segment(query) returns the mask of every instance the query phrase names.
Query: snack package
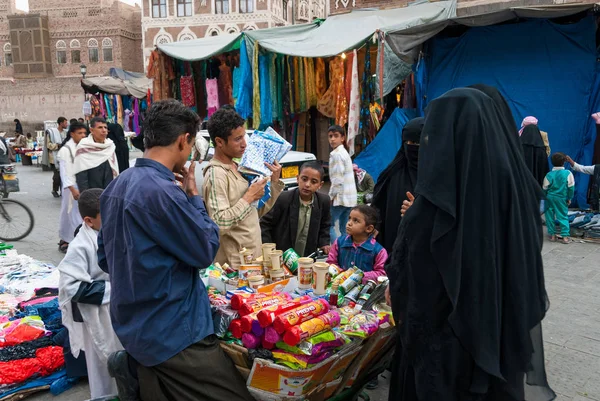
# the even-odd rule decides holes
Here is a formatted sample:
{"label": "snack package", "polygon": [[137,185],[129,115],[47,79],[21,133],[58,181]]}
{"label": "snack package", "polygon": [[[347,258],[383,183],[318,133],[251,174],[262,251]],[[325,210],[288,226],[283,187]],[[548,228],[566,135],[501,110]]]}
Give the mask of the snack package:
{"label": "snack package", "polygon": [[229,330],[235,339],[241,339],[244,333],[243,332],[241,327],[241,323],[240,319],[235,319],[230,323]]}
{"label": "snack package", "polygon": [[240,316],[244,316],[252,313],[257,312],[267,307],[279,304],[283,304],[291,299],[290,295],[286,293],[280,293],[277,295],[272,295],[272,296],[260,299],[256,299],[247,302],[242,305],[239,310]]}
{"label": "snack package", "polygon": [[264,334],[265,330],[256,319],[252,323],[252,327],[251,332],[256,335],[262,337]]}
{"label": "snack package", "polygon": [[340,315],[335,311],[331,311],[320,316],[307,321],[297,326],[292,327],[284,333],[284,342],[291,346],[295,346],[303,340],[320,333],[337,327],[340,323]]}
{"label": "snack package", "polygon": [[265,330],[264,336],[265,340],[271,343],[278,343],[282,341],[283,337],[272,327],[266,327]]}
{"label": "snack package", "polygon": [[350,339],[344,335],[330,330],[311,337],[301,342],[296,346],[290,346],[282,341],[276,344],[277,348],[281,349],[294,354],[299,354],[311,356],[317,355],[323,352],[330,351],[340,347],[348,343]]}
{"label": "snack package", "polygon": [[258,299],[267,298],[273,294],[261,293],[251,293],[243,290],[241,291],[237,291],[231,295],[231,307],[235,310],[239,310],[243,304]]}
{"label": "snack package", "polygon": [[369,312],[363,312],[351,318],[348,323],[343,328],[341,332],[348,336],[352,336],[362,338],[367,338],[373,335],[379,328],[379,319],[377,315],[373,313]]}
{"label": "snack package", "polygon": [[254,174],[261,174],[265,176],[270,177],[273,173],[265,166],[265,162],[273,164],[275,160],[280,160],[293,147],[275,131],[269,127],[265,132],[259,131],[255,131],[247,142],[247,146],[240,162],[240,172]]}
{"label": "snack package", "polygon": [[311,296],[302,296],[302,297],[293,299],[287,302],[269,307],[259,311],[257,316],[258,320],[263,328],[270,326],[278,315],[282,313],[312,301]]}
{"label": "snack package", "polygon": [[317,364],[330,357],[334,352],[327,352],[320,354],[322,355],[315,356],[299,355],[280,350],[273,350],[273,356],[278,364],[281,360],[281,362],[289,362],[298,366],[302,369],[305,369],[311,365]]}
{"label": "snack package", "polygon": [[259,347],[260,346],[262,342],[261,338],[251,333],[244,333],[242,337],[242,342],[245,348],[250,349],[255,349]]}
{"label": "snack package", "polygon": [[287,329],[321,315],[329,311],[329,306],[328,302],[322,299],[314,301],[284,312],[275,318],[273,325],[276,331],[280,334],[284,333]]}

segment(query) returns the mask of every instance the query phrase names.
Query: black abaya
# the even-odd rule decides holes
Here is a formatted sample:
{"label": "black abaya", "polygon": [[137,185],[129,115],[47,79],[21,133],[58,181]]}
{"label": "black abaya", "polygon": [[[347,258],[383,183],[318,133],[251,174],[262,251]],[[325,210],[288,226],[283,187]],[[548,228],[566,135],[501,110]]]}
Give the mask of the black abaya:
{"label": "black abaya", "polygon": [[523,149],[526,165],[533,175],[536,181],[542,186],[545,177],[549,171],[548,156],[546,152],[546,148],[539,129],[536,125],[527,125],[524,128],[520,138]]}
{"label": "black abaya", "polygon": [[526,169],[519,144],[500,110],[491,98],[479,90],[463,88],[450,91],[428,106],[421,141],[419,175],[416,190],[419,196],[403,218],[388,268],[393,307],[400,340],[389,401],[547,401],[556,397],[546,381],[541,324],[548,306],[541,255],[542,229],[539,211],[541,192]]}
{"label": "black abaya", "polygon": [[424,120],[423,118],[415,118],[407,123],[402,130],[402,145],[394,159],[379,176],[374,192],[372,205],[378,209],[383,217],[377,240],[389,253],[393,246],[401,219],[401,208],[407,192],[413,193],[417,178],[418,156],[418,145],[410,145],[405,143],[409,141],[419,143]]}

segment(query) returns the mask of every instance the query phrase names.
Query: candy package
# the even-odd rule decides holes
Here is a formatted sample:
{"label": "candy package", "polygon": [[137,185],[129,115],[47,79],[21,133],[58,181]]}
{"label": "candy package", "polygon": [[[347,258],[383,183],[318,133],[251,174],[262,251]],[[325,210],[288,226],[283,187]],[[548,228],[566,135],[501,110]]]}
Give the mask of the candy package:
{"label": "candy package", "polygon": [[379,319],[377,315],[373,313],[369,312],[364,312],[352,317],[349,321],[343,328],[341,332],[347,335],[362,338],[367,338],[371,336],[378,330],[379,326]]}
{"label": "candy package", "polygon": [[233,320],[237,319],[239,315],[238,315],[237,311],[233,311],[232,309],[223,307],[218,307],[212,306],[213,314],[213,322],[215,335],[221,338],[225,337]]}
{"label": "candy package", "polygon": [[295,366],[301,369],[305,369],[311,365],[314,365],[319,363],[331,356],[334,352],[325,352],[319,355],[315,356],[299,355],[280,350],[274,350],[272,353],[274,358],[277,363],[284,362],[288,362],[294,365],[285,365],[288,366]]}
{"label": "candy package", "polygon": [[265,176],[270,177],[273,173],[265,166],[265,162],[273,164],[275,160],[280,160],[292,148],[291,144],[282,138],[279,134],[269,127],[265,132],[259,131],[255,131],[248,141],[247,146],[242,157],[240,164],[240,172],[255,174],[261,174]]}

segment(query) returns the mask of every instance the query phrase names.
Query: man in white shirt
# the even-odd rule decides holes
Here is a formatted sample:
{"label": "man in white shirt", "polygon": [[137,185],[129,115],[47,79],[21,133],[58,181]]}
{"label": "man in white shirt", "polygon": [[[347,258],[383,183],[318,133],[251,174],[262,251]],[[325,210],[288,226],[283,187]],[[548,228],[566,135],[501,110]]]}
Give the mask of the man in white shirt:
{"label": "man in white shirt", "polygon": [[589,195],[589,199],[590,205],[593,210],[600,210],[600,164],[596,165],[586,166],[581,165],[577,163],[569,156],[567,156],[567,163],[571,164],[573,171],[589,175],[591,175],[593,178],[591,182],[591,190]]}

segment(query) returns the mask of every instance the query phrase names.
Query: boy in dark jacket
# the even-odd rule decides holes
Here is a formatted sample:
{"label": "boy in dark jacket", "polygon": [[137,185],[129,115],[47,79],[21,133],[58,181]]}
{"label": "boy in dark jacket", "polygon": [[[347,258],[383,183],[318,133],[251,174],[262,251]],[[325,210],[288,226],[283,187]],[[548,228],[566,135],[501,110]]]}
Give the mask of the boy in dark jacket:
{"label": "boy in dark jacket", "polygon": [[323,186],[324,169],[319,162],[306,162],[301,166],[298,177],[298,188],[282,193],[271,211],[266,214],[260,221],[263,243],[276,243],[277,249],[284,250],[292,248],[301,256],[306,256],[321,248],[327,255],[330,247],[330,236],[329,232],[331,224],[330,209],[330,201],[328,195],[316,192]]}

